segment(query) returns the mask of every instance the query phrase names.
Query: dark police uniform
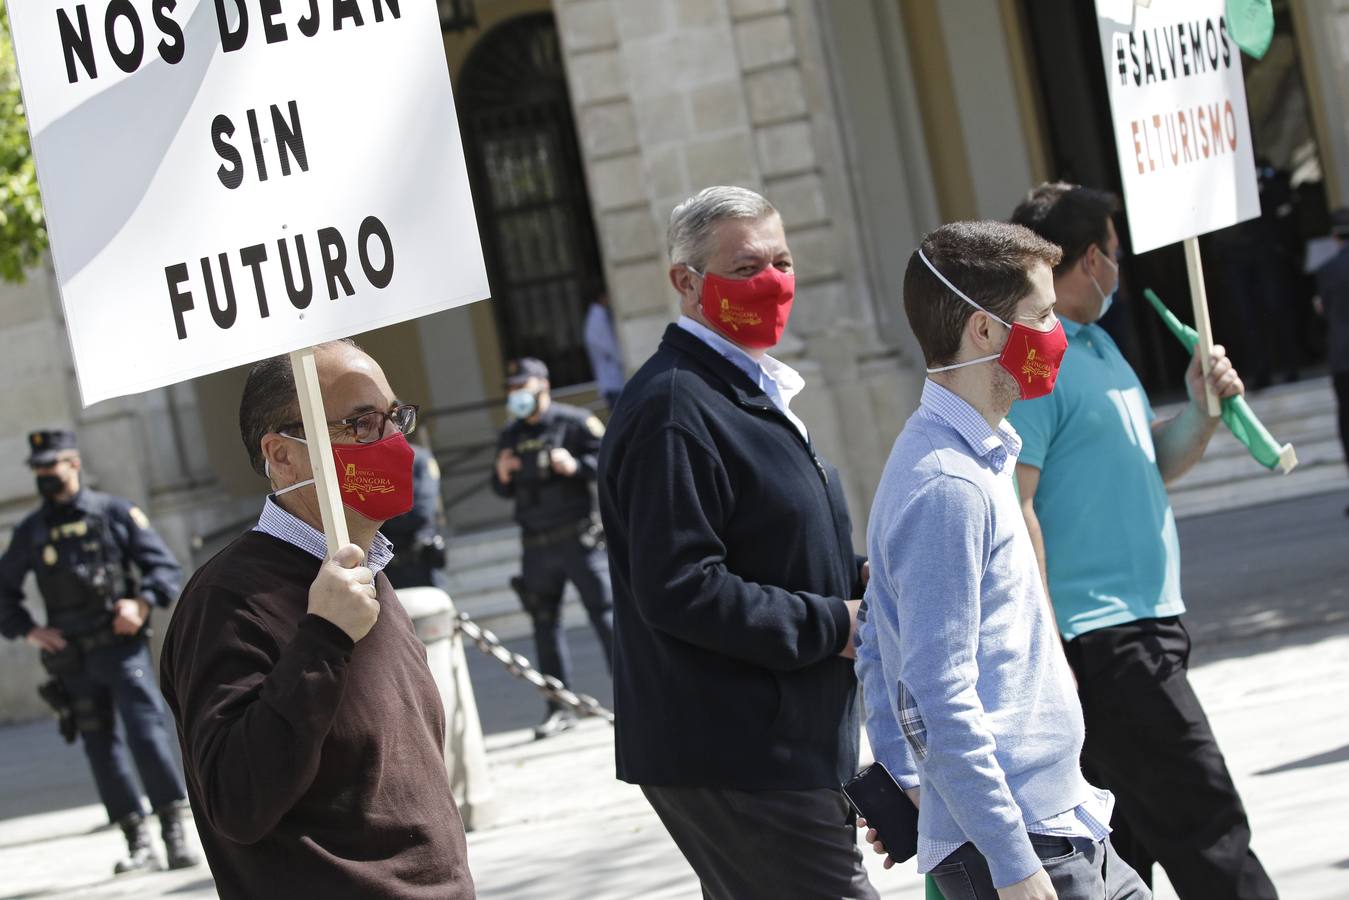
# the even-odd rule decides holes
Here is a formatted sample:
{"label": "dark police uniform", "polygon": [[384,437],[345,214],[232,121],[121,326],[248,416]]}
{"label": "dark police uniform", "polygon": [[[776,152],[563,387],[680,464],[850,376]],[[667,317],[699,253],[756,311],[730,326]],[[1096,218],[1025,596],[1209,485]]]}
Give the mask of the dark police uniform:
{"label": "dark police uniform", "polygon": [[[539,670],[568,684],[571,662],[562,629],[561,602],[566,580],[575,584],[607,658],[611,663],[612,643],[612,597],[602,529],[599,524],[593,485],[603,425],[588,410],[553,402],[536,422],[516,420],[501,433],[497,450],[510,448],[524,464],[505,485],[492,473],[492,487],[497,494],[515,500],[515,518],[522,530],[522,574],[516,586],[527,613],[532,617]],[[553,471],[549,453],[556,448],[566,448],[578,462],[577,474],[567,477]]]}
{"label": "dark police uniform", "polygon": [[[142,814],[141,793],[133,774],[132,761],[155,811],[181,810],[187,793],[172,750],[172,732],[156,682],[145,633],[126,637],[112,632],[113,606],[119,598],[142,598],[152,606],[168,607],[180,590],[181,570],[165,543],[152,529],[146,515],[129,501],[82,488],[68,503],[46,501],[18,524],[0,561],[0,634],[9,639],[23,639],[36,624],[24,606],[23,579],[32,571],[45,604],[47,626],[60,630],[68,646],[58,653],[43,652],[43,664],[65,690],[102,801],[112,822],[138,827]],[[68,432],[37,432],[30,436],[34,466],[50,462],[43,448],[74,449],[74,435]],[[114,710],[121,715],[126,741],[114,728]]]}
{"label": "dark police uniform", "polygon": [[448,580],[444,570],[446,562],[446,547],[442,532],[442,522],[439,467],[430,449],[414,444],[413,483],[413,505],[409,512],[385,522],[380,530],[393,544],[394,558],[383,570],[395,588],[430,586],[448,591]]}

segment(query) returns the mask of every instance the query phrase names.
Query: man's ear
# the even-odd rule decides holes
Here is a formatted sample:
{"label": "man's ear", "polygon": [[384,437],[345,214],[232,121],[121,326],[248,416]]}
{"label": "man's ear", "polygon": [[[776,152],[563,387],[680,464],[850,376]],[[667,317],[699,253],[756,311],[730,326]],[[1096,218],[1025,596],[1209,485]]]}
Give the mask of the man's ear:
{"label": "man's ear", "polygon": [[992,316],[981,311],[975,311],[968,319],[966,325],[966,334],[974,348],[983,353],[989,352],[993,347],[996,341],[993,327],[994,323]]}
{"label": "man's ear", "polygon": [[296,456],[297,451],[307,454],[307,446],[286,438],[277,432],[269,432],[261,438],[260,449],[274,476],[280,475],[287,481],[296,481],[299,473],[299,461]]}
{"label": "man's ear", "polygon": [[701,279],[687,267],[682,265],[672,266],[669,272],[669,278],[672,285],[680,296],[680,308],[682,313],[687,314],[698,306],[701,287]]}

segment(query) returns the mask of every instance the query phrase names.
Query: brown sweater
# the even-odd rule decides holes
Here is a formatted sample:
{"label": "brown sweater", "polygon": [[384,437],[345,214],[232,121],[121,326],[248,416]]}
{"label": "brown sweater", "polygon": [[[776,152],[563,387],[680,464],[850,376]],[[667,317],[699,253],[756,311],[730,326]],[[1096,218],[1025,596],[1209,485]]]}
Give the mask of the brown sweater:
{"label": "brown sweater", "polygon": [[321,562],[298,547],[252,531],[233,542],[200,569],[187,585],[167,630],[160,683],[178,725],[190,801],[206,855],[221,898],[390,898],[394,900],[465,899],[474,897],[462,822],[450,791],[443,759],[444,713],[422,646],[385,575],[376,578],[381,613],[375,627],[357,645],[329,621],[306,613],[308,591]]}

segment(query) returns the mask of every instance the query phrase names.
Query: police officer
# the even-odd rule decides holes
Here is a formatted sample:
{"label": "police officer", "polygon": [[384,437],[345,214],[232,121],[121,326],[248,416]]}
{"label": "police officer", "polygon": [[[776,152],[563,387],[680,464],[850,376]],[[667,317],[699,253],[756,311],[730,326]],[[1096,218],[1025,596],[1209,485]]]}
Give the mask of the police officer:
{"label": "police officer", "polygon": [[[575,584],[610,665],[612,649],[612,599],[603,534],[599,521],[593,485],[603,424],[587,410],[551,401],[548,367],[536,358],[523,358],[509,363],[507,379],[507,409],[513,420],[501,435],[491,484],[498,495],[515,499],[515,519],[521,525],[523,550],[522,575],[511,581],[532,621],[539,669],[567,684],[570,676],[570,659],[562,628],[561,603],[566,580]],[[550,702],[543,722],[534,731],[538,740],[575,727],[575,713]]]}
{"label": "police officer", "polygon": [[443,517],[439,467],[432,452],[424,446],[413,444],[414,455],[413,472],[413,506],[409,512],[385,522],[379,531],[392,542],[395,556],[383,570],[395,588],[429,586],[448,591],[448,581],[444,569],[447,560],[445,542],[442,531]]}
{"label": "police officer", "polygon": [[[185,787],[172,750],[172,733],[153,673],[147,638],[150,606],[167,607],[179,593],[181,569],[142,511],[127,500],[80,488],[81,463],[74,433],[60,429],[29,434],[29,461],[43,505],[19,522],[0,561],[0,634],[9,639],[23,638],[40,650],[43,665],[54,678],[41,691],[63,716],[63,732],[70,742],[80,733],[102,803],[128,840],[128,856],[116,863],[115,874],[158,868],[132,768],[132,760],[160,822],[170,868],[184,868],[198,863],[184,836]],[[31,570],[46,606],[46,625],[37,625],[24,606],[23,580]],[[121,715],[125,740],[114,728],[114,710]]]}

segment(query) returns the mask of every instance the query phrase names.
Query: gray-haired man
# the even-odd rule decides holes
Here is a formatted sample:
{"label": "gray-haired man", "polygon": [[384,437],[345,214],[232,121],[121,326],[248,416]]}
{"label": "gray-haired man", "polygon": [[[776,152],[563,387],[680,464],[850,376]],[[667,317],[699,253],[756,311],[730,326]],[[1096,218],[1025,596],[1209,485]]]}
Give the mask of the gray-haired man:
{"label": "gray-haired man", "polygon": [[677,206],[670,222],[670,280],[680,296],[682,317],[667,329],[660,347],[625,386],[601,448],[599,490],[614,588],[616,739],[618,777],[640,786],[697,874],[707,898],[875,898],[858,853],[852,814],[838,787],[857,767],[859,730],[856,682],[849,660],[864,564],[851,550],[851,526],[836,471],[816,453],[806,426],[789,405],[805,384],[800,375],[765,352],[780,341],[794,298],[793,265],[781,219],[766,199],[739,187],[712,187]]}

